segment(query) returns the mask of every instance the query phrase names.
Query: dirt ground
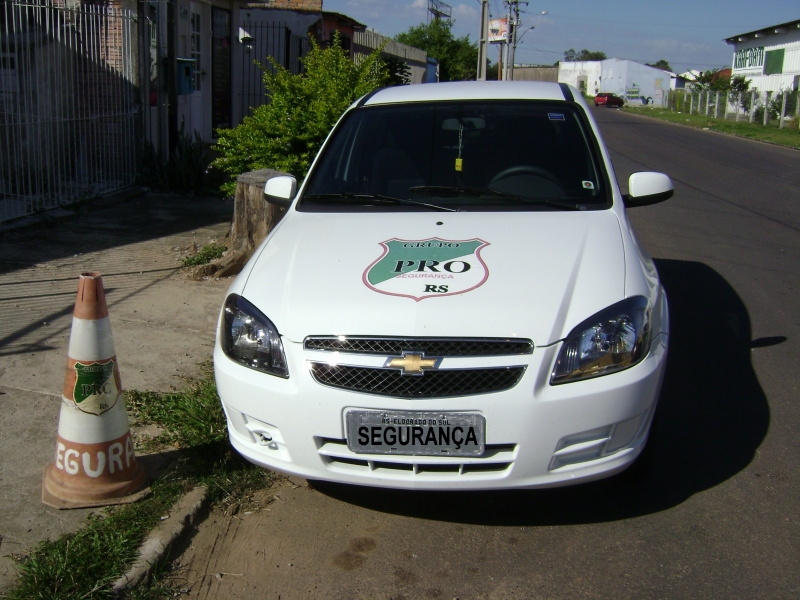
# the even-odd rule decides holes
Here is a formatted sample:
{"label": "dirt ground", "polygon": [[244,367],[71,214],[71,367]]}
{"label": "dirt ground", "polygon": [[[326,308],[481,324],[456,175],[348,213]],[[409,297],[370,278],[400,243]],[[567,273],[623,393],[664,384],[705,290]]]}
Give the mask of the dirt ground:
{"label": "dirt ground", "polygon": [[225,236],[231,223],[232,201],[161,194],[148,194],[119,203],[98,202],[82,207],[77,216],[45,221],[30,229],[5,231],[0,239],[0,404],[5,412],[0,437],[0,591],[12,584],[16,577],[14,563],[8,556],[25,551],[38,542],[79,528],[89,510],[59,511],[40,503],[42,471],[53,459],[73,307],[79,273],[93,270],[102,273],[123,388],[165,391],[198,373],[198,364],[211,358],[215,323],[229,280],[191,281],[180,271],[181,259],[196,247]]}

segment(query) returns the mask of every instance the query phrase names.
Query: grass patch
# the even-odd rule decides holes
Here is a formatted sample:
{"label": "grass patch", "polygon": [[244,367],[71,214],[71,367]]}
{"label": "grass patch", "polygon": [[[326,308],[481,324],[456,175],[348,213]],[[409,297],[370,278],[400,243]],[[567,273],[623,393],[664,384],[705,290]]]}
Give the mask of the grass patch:
{"label": "grass patch", "polygon": [[761,124],[747,122],[744,116],[740,116],[743,120],[737,122],[730,119],[715,118],[705,115],[689,114],[658,108],[635,108],[623,107],[625,112],[656,118],[671,122],[735,135],[751,139],[769,142],[789,147],[800,148],[800,130],[789,128],[789,122],[785,123],[783,130],[779,129],[777,121],[770,122],[766,127]]}
{"label": "grass patch", "polygon": [[[156,424],[164,432],[147,444],[149,450],[165,450],[175,455],[165,473],[151,484],[152,494],[137,503],[106,508],[91,515],[82,530],[41,544],[25,555],[17,557],[20,573],[18,585],[6,596],[14,600],[40,599],[44,600],[69,599],[103,600],[112,598],[111,587],[114,581],[125,572],[138,554],[138,548],[148,533],[184,492],[198,485],[208,486],[212,503],[235,504],[243,501],[256,490],[268,487],[274,477],[270,472],[250,464],[229,447],[224,416],[217,393],[210,364],[204,364],[202,376],[196,380],[187,382],[187,390],[164,393],[130,391],[126,393],[128,409],[137,424]],[[164,598],[180,594],[180,590],[154,576],[153,583],[131,592],[130,598]],[[169,565],[160,565],[161,573],[168,573]]]}
{"label": "grass patch", "polygon": [[183,259],[183,266],[186,267],[197,266],[207,264],[213,260],[221,258],[226,250],[225,246],[213,242],[204,246],[193,256],[188,256]]}
{"label": "grass patch", "polygon": [[42,543],[26,556],[19,559],[21,575],[19,585],[7,596],[15,600],[46,599],[90,599],[109,598],[112,584],[136,558],[139,546],[147,534],[180,496],[184,490],[180,482],[154,482],[151,495],[143,501],[90,515],[84,528],[76,533]]}

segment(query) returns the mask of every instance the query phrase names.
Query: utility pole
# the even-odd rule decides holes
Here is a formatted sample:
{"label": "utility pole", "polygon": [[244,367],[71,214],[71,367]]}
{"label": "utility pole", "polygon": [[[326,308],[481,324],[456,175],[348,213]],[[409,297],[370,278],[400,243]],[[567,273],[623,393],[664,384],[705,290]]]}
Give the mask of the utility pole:
{"label": "utility pole", "polygon": [[502,81],[509,81],[509,66],[510,45],[512,33],[512,5],[515,0],[506,0],[507,12],[507,21],[506,40],[504,43],[505,56]]}
{"label": "utility pole", "polygon": [[[529,2],[521,0],[507,0],[508,8],[508,45],[506,70],[507,80],[513,80],[514,61],[515,51],[517,43],[517,30],[520,24],[519,15],[519,4],[524,4],[528,6]],[[512,6],[513,8],[513,20],[512,17]]]}
{"label": "utility pole", "polygon": [[488,0],[481,0],[482,5],[479,44],[479,50],[477,76],[477,81],[485,81],[487,77],[487,69],[488,31]]}

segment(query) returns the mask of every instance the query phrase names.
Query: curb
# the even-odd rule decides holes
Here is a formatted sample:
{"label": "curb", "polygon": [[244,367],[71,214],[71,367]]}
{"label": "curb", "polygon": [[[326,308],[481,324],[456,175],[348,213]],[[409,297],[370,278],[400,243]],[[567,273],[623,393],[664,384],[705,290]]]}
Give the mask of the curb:
{"label": "curb", "polygon": [[149,579],[151,568],[164,557],[171,545],[175,543],[188,528],[195,523],[198,515],[206,503],[208,496],[208,488],[202,485],[190,491],[180,499],[170,512],[170,518],[163,521],[150,533],[139,549],[139,555],[126,573],[114,582],[112,590],[115,597],[122,597],[124,593]]}

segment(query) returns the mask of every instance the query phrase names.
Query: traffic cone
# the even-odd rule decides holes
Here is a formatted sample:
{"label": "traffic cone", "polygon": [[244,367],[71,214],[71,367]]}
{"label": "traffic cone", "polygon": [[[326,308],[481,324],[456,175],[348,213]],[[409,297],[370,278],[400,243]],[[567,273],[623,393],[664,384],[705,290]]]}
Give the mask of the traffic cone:
{"label": "traffic cone", "polygon": [[146,473],[135,457],[117,363],[101,275],[94,273],[81,273],[73,318],[54,463],[45,468],[42,487],[42,503],[61,509],[100,506],[133,502],[147,495],[149,491]]}

